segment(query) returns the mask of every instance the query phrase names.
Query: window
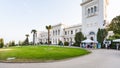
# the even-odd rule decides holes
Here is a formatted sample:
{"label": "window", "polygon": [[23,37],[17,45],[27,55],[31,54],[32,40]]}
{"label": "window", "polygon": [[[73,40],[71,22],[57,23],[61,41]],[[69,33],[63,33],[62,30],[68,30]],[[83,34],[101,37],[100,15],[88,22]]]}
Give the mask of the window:
{"label": "window", "polygon": [[69,38],[67,38],[68,43],[69,42]]}
{"label": "window", "polygon": [[54,32],[53,30],[53,34],[54,36]]}
{"label": "window", "polygon": [[71,29],[71,34],[73,34],[73,31]]}
{"label": "window", "polygon": [[94,7],[94,12],[98,11],[97,10],[97,7],[95,5]]}
{"label": "window", "polygon": [[56,31],[56,36],[57,34],[57,29]]}
{"label": "window", "polygon": [[90,9],[88,9],[88,14],[90,14]]}
{"label": "window", "polygon": [[89,35],[95,35],[95,33],[94,32],[90,32]]}
{"label": "window", "polygon": [[54,40],[53,38],[53,42],[54,44]]}
{"label": "window", "polygon": [[64,38],[64,41],[66,41],[66,38]]}
{"label": "window", "polygon": [[65,30],[65,35],[67,35],[67,32]]}
{"label": "window", "polygon": [[75,33],[77,33],[77,29],[76,28]]}
{"label": "window", "polygon": [[60,35],[60,30],[58,30],[58,35]]}
{"label": "window", "polygon": [[93,13],[93,6],[91,9],[91,13]]}
{"label": "window", "polygon": [[68,30],[68,34],[69,36],[69,32]]}

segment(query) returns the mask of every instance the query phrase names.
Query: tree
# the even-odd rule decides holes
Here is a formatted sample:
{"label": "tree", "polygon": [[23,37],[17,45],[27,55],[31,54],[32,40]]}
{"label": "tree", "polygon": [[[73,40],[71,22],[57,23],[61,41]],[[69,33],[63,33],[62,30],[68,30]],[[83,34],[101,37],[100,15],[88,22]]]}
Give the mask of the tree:
{"label": "tree", "polygon": [[81,40],[82,42],[85,38],[83,34],[81,33],[83,32],[79,32],[77,33],[76,33],[75,37],[75,41],[74,45],[79,46],[80,46]]}
{"label": "tree", "polygon": [[120,34],[116,34],[114,35],[109,37],[108,40],[111,40],[120,39]]}
{"label": "tree", "polygon": [[10,41],[8,45],[11,47],[11,46],[15,46],[15,41]]}
{"label": "tree", "polygon": [[24,35],[26,36],[25,42],[24,40],[25,45],[29,45],[29,37],[28,39],[29,35],[29,34]]}
{"label": "tree", "polygon": [[69,42],[64,42],[64,46],[69,46]]}
{"label": "tree", "polygon": [[103,42],[106,38],[108,33],[106,29],[98,29],[97,36],[97,41],[102,44],[103,44]]}
{"label": "tree", "polygon": [[98,29],[97,36],[97,40],[100,44],[101,42],[101,38],[102,34],[101,36],[101,31],[102,30]]}
{"label": "tree", "polygon": [[35,39],[36,41],[37,31],[34,29],[30,32],[33,33],[33,45],[35,45],[35,41],[36,43]]}
{"label": "tree", "polygon": [[110,31],[112,31],[116,34],[120,34],[120,16],[116,16],[116,17],[112,19],[111,23],[108,25],[107,29]]}
{"label": "tree", "polygon": [[1,37],[0,42],[0,47],[1,49],[4,45],[4,41]]}
{"label": "tree", "polygon": [[48,45],[50,45],[50,31],[52,28],[52,26],[50,25],[48,26],[46,26],[46,28],[48,31]]}
{"label": "tree", "polygon": [[15,41],[12,41],[11,45],[12,43],[12,46],[15,46]]}

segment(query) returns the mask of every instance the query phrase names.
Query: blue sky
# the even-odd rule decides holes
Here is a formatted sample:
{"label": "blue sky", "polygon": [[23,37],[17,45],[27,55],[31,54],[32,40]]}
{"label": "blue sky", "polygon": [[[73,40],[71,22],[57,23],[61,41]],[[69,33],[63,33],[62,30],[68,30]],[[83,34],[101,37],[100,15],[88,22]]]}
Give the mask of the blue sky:
{"label": "blue sky", "polygon": [[[81,23],[81,8],[80,4],[82,0],[0,0],[0,38],[4,38],[5,42],[5,43],[11,40],[16,40],[17,43],[20,39],[22,42],[25,38],[25,34],[30,34],[30,40],[32,39],[31,32],[32,29],[35,29],[39,31],[44,31],[45,29],[46,31],[45,26],[50,24],[53,25],[57,24],[61,22],[67,25],[72,25]],[[109,20],[110,20],[117,15],[119,15],[120,14],[120,10],[119,6],[120,1],[118,0],[116,1],[110,0],[109,13],[108,11],[109,16]]]}

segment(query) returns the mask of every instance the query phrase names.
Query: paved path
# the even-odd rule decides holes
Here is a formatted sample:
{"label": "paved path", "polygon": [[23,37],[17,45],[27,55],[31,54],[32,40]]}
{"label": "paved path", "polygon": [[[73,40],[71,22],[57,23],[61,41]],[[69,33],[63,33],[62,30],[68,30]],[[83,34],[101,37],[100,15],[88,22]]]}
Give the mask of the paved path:
{"label": "paved path", "polygon": [[0,68],[120,68],[120,51],[112,50],[103,50],[99,49],[101,50],[92,50],[93,53],[85,56],[72,59],[63,61],[48,63],[0,63]]}

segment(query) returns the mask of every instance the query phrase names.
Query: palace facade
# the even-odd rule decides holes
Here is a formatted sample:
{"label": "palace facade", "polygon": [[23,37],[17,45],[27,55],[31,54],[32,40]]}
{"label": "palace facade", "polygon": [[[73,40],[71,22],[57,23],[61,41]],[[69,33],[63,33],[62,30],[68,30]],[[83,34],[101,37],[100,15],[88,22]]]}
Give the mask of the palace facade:
{"label": "palace facade", "polygon": [[[64,24],[61,23],[56,25],[52,25],[52,28],[50,34],[50,38],[51,44],[58,44],[59,41],[65,42],[66,41],[70,43],[70,42],[74,43],[75,42],[74,38],[76,33],[78,32],[82,32],[84,35],[86,37],[92,40],[96,41],[97,39],[97,33],[99,28],[101,29],[105,28],[106,24],[108,23],[107,18],[107,12],[108,0],[82,0],[82,3],[80,4],[82,8],[82,24],[72,25],[74,26],[69,26],[69,27]],[[46,43],[48,39],[47,39],[48,37],[47,32],[40,32],[38,35],[38,41],[44,43]]]}
{"label": "palace facade", "polygon": [[[70,44],[70,42],[74,43],[75,42],[74,38],[76,33],[79,32],[83,31],[82,30],[82,26],[80,24],[72,26],[69,26],[69,27],[64,24],[60,23],[61,24],[53,25],[51,30],[50,33],[50,38],[51,44],[58,44],[59,41],[65,42],[69,42]],[[38,41],[44,43],[48,42],[48,33],[46,32],[40,32],[38,35]]]}

